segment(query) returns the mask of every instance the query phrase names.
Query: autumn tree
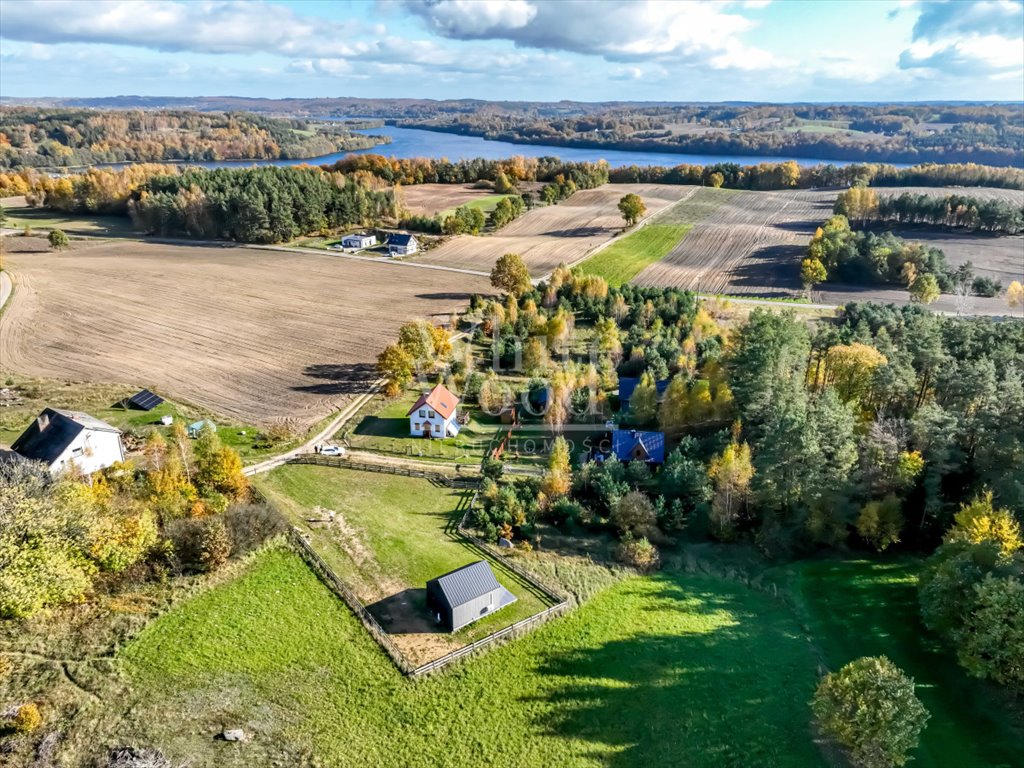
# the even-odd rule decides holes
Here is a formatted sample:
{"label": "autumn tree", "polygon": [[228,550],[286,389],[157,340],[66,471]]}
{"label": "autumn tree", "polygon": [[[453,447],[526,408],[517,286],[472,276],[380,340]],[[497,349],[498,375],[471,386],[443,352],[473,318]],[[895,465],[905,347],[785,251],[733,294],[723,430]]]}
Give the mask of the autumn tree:
{"label": "autumn tree", "polygon": [[645,425],[654,421],[658,411],[658,397],[656,383],[650,372],[645,371],[629,399],[629,413],[632,420],[639,425]]}
{"label": "autumn tree", "polygon": [[69,246],[69,239],[63,231],[59,229],[52,229],[48,236],[48,242],[52,250],[63,250]]}
{"label": "autumn tree", "polygon": [[231,543],[229,534],[223,522],[219,519],[208,519],[202,528],[199,539],[199,553],[200,561],[205,569],[209,571],[217,570],[227,562],[231,551]]}
{"label": "autumn tree", "polygon": [[412,381],[415,370],[415,364],[413,359],[407,351],[397,344],[390,344],[377,357],[377,370],[386,382],[386,393],[392,397],[396,396]]}
{"label": "autumn tree", "polygon": [[919,274],[910,286],[910,292],[911,300],[917,303],[927,305],[933,303],[941,294],[940,288],[936,278],[932,273]]}
{"label": "autumn tree", "polygon": [[803,260],[801,264],[801,278],[805,291],[810,291],[814,286],[827,280],[828,276],[826,269],[820,260],[816,258],[808,257]]}
{"label": "autumn tree", "polygon": [[659,424],[664,431],[673,433],[681,431],[689,422],[689,392],[685,377],[681,374],[677,374],[671,380],[665,391],[659,412]]}
{"label": "autumn tree", "polygon": [[1012,310],[1017,307],[1024,307],[1024,285],[1019,281],[1015,280],[1010,283],[1007,289],[1006,296],[1006,300],[1008,307]]}
{"label": "autumn tree", "polygon": [[714,484],[710,515],[712,530],[717,537],[726,540],[733,538],[736,532],[736,524],[750,494],[750,486],[754,473],[749,445],[740,442],[734,437],[733,441],[726,447],[720,455],[712,459],[707,473]]}
{"label": "autumn tree", "polygon": [[858,534],[873,547],[879,551],[883,551],[891,545],[899,542],[904,522],[900,500],[894,495],[890,495],[882,500],[873,500],[864,505],[858,515],[855,526]]}
{"label": "autumn tree", "polygon": [[548,463],[548,467],[541,484],[541,490],[549,501],[563,497],[569,492],[571,485],[570,452],[569,445],[565,438],[559,436],[554,440]]}
{"label": "autumn tree", "polygon": [[531,282],[528,269],[520,255],[513,253],[506,253],[497,260],[491,272],[491,285],[497,289],[511,294],[517,297],[530,290]]}
{"label": "autumn tree", "polygon": [[848,749],[853,763],[864,768],[888,768],[905,765],[908,755],[917,745],[920,734],[929,718],[929,714],[915,694],[915,682],[885,657],[862,657],[829,674],[819,684],[812,702],[812,709],[823,730]]}
{"label": "autumn tree", "polygon": [[620,199],[618,206],[627,227],[634,225],[644,214],[647,210],[645,204],[640,196],[634,193],[629,193]]}
{"label": "autumn tree", "polygon": [[647,532],[655,528],[657,520],[654,508],[649,498],[644,493],[637,491],[630,491],[621,497],[613,507],[611,515],[611,521],[622,535],[633,534],[642,536]]}
{"label": "autumn tree", "polygon": [[839,194],[834,205],[834,213],[845,216],[850,221],[856,220],[862,223],[877,214],[879,206],[878,196],[873,189],[865,186],[855,186]]}
{"label": "autumn tree", "polygon": [[249,482],[244,474],[240,457],[232,448],[224,445],[215,431],[207,425],[203,427],[198,438],[195,442],[195,455],[196,471],[195,484],[201,495],[221,494],[229,500],[242,500],[249,492]]}

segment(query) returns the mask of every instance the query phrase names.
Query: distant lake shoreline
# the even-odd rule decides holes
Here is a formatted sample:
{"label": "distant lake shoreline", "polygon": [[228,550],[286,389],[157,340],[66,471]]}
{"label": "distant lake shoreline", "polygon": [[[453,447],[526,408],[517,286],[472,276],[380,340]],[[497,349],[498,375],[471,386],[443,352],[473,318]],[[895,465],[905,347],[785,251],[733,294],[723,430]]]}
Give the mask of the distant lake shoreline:
{"label": "distant lake shoreline", "polygon": [[[304,159],[200,161],[180,161],[176,164],[208,168],[266,166],[329,165],[350,155],[375,154],[402,159],[421,157],[454,161],[481,158],[491,160],[503,159],[518,155],[528,157],[556,157],[569,162],[594,162],[604,159],[614,168],[633,165],[644,166],[712,165],[718,163],[735,163],[741,165],[755,165],[761,163],[777,163],[792,160],[806,167],[828,164],[840,167],[862,161],[841,161],[782,156],[750,155],[714,155],[572,147],[534,144],[519,144],[433,130],[407,128],[388,125],[378,128],[353,130],[357,133],[389,137],[392,142],[365,149],[345,151]],[[121,162],[100,165],[96,167],[119,168],[136,163]],[[905,163],[885,163],[897,167],[910,167]]]}

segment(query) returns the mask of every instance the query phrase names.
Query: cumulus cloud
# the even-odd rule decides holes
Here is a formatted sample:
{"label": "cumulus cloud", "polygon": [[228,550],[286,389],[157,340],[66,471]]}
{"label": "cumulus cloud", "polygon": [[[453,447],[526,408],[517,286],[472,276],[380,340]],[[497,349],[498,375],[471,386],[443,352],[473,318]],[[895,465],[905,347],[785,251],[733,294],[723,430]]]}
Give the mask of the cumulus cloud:
{"label": "cumulus cloud", "polygon": [[771,60],[771,55],[741,42],[740,35],[753,28],[755,23],[718,2],[677,2],[673,0],[645,0],[633,3],[608,2],[594,3],[583,0],[562,0],[558,2],[528,2],[524,0],[495,0],[482,20],[474,20],[472,12],[480,4],[457,0],[406,0],[405,7],[424,20],[427,27],[438,34],[455,39],[504,39],[523,47],[601,56],[610,61],[626,62],[647,59],[671,59],[676,63],[712,61],[712,66],[762,67]]}
{"label": "cumulus cloud", "polygon": [[1024,73],[1024,53],[1022,49],[1021,36],[1024,29],[1024,3],[1020,0],[985,0],[981,2],[931,2],[921,4],[919,15],[912,32],[912,43],[900,54],[899,65],[903,69],[929,69],[958,75],[977,74]]}
{"label": "cumulus cloud", "polygon": [[1024,2],[1009,0],[984,0],[980,2],[967,2],[947,0],[946,2],[927,2],[922,4],[920,14],[913,28],[913,39],[934,41],[964,34],[991,35],[1016,38],[1019,42],[1024,24]]}

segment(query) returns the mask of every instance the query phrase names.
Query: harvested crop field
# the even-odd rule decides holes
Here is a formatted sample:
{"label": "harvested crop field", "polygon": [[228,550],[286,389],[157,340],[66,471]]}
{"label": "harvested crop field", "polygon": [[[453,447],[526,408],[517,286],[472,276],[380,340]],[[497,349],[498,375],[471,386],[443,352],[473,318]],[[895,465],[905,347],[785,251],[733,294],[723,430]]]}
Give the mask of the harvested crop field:
{"label": "harvested crop field", "polygon": [[889,231],[906,240],[918,241],[943,251],[950,266],[957,267],[969,261],[973,264],[975,274],[1000,280],[1005,288],[1012,280],[1024,280],[1024,236],[995,236],[982,233],[967,233],[960,231],[912,226],[894,228]]}
{"label": "harvested crop field", "polygon": [[814,231],[831,213],[837,190],[793,190],[768,192],[747,191],[707,201],[714,209],[701,211],[701,219],[666,257],[642,271],[632,282],[646,286],[671,286],[709,293],[789,296],[800,289],[799,261]]}
{"label": "harvested crop field", "polygon": [[181,246],[122,241],[96,242],[67,253],[8,253],[5,266],[13,273],[17,289],[0,322],[0,362],[5,370],[36,376],[128,383],[153,387],[166,395],[254,425],[284,423],[303,430],[332,413],[376,378],[373,362],[404,320],[413,317],[443,318],[466,303],[470,294],[490,292],[486,279],[421,268],[362,262],[334,256],[223,246]]}
{"label": "harvested crop field", "polygon": [[406,208],[412,215],[433,216],[438,213],[458,207],[464,204],[487,200],[487,198],[495,198],[495,203],[500,197],[491,190],[474,188],[473,185],[437,184],[421,184],[401,187],[401,194]]}
{"label": "harvested crop field", "polygon": [[692,186],[645,184],[609,184],[596,189],[580,191],[557,205],[534,209],[495,234],[481,237],[459,236],[430,251],[416,260],[426,263],[489,272],[498,258],[506,252],[520,253],[534,277],[546,275],[561,263],[570,264],[581,260],[595,249],[607,243],[623,229],[623,221],[616,205],[625,194],[634,193],[642,197],[647,207],[647,214],[652,215],[693,194],[697,188]]}

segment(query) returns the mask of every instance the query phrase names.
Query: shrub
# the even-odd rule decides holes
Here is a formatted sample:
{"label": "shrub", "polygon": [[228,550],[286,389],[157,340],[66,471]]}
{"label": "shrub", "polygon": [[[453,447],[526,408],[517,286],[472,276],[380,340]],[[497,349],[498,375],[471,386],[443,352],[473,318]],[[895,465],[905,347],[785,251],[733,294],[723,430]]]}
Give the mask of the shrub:
{"label": "shrub", "polygon": [[210,519],[205,524],[200,532],[199,543],[199,559],[205,569],[212,572],[225,564],[231,552],[231,541],[226,527],[220,519]]}
{"label": "shrub", "polygon": [[69,240],[66,234],[61,229],[52,229],[48,236],[48,241],[51,248],[57,250],[61,250],[69,246]]}
{"label": "shrub", "polygon": [[973,675],[991,679],[1019,692],[1024,692],[1024,582],[1012,577],[998,578],[990,574],[974,588],[974,603],[961,630],[956,633],[958,658],[963,666]]}
{"label": "shrub", "polygon": [[656,526],[657,518],[652,504],[646,495],[638,491],[631,491],[618,500],[611,512],[611,520],[621,533],[626,534],[638,533],[642,535]]}
{"label": "shrub", "polygon": [[660,564],[660,558],[657,548],[645,537],[637,539],[631,536],[627,536],[619,544],[616,551],[616,556],[619,561],[635,568],[645,573],[657,570]]}
{"label": "shrub", "polygon": [[916,745],[929,715],[914,693],[914,681],[883,656],[861,658],[826,676],[818,686],[812,702],[813,711],[823,729],[849,750],[853,763],[866,768],[887,768],[904,765],[908,759],[907,755]]}
{"label": "shrub", "polygon": [[232,551],[236,557],[255,550],[270,538],[286,533],[288,529],[287,523],[276,510],[264,504],[250,503],[238,503],[231,506],[223,516],[223,521],[229,535]]}
{"label": "shrub", "polygon": [[13,719],[13,727],[18,733],[27,734],[33,733],[41,727],[43,721],[38,706],[34,703],[30,702],[20,706],[17,711]]}

